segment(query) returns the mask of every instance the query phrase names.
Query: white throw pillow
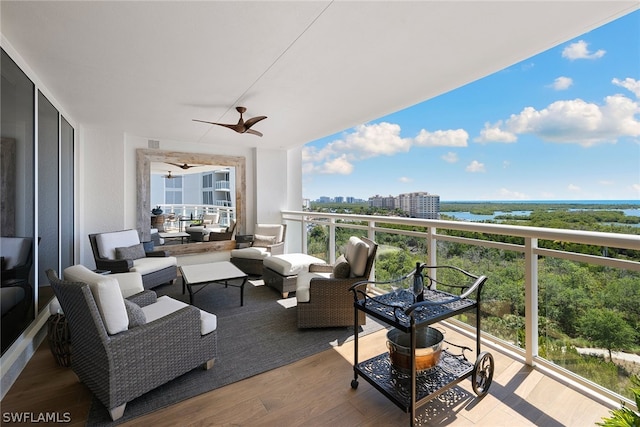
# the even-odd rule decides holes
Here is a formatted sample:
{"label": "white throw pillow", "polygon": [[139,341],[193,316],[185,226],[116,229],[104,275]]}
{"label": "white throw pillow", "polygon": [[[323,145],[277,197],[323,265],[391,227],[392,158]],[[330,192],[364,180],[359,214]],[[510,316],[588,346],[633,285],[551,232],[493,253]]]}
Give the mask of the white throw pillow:
{"label": "white throw pillow", "polygon": [[116,259],[116,247],[128,247],[140,243],[138,232],[135,230],[124,230],[124,231],[101,233],[96,236],[96,242],[99,255],[103,258],[114,260]]}
{"label": "white throw pillow", "polygon": [[64,279],[68,281],[85,283],[89,286],[99,311],[108,334],[113,335],[128,329],[129,320],[127,314],[123,296],[116,277],[98,274],[81,265],[75,265],[64,269]]}
{"label": "white throw pillow", "polygon": [[350,266],[351,271],[350,273],[350,277],[358,277],[363,276],[365,271],[369,252],[369,245],[359,238],[354,236],[351,236],[348,242],[345,257]]}
{"label": "white throw pillow", "polygon": [[103,278],[93,283],[88,283],[101,315],[108,334],[113,335],[128,329],[129,320],[122,295],[116,279],[108,276],[100,276]]}

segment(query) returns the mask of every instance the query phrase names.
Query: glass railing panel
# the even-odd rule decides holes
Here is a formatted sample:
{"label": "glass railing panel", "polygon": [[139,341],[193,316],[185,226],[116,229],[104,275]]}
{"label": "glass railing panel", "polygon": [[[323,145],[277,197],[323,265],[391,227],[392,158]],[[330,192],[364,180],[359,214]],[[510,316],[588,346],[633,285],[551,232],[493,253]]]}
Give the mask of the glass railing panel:
{"label": "glass railing panel", "polygon": [[329,260],[329,226],[322,224],[315,224],[311,223],[307,225],[307,254],[327,261]]}
{"label": "glass railing panel", "polygon": [[[375,236],[375,240],[378,245],[375,267],[375,280],[379,282],[383,282],[397,279],[406,275],[414,269],[417,262],[424,263],[427,258],[426,248],[427,244],[426,237],[407,236],[390,232],[376,232]],[[386,284],[377,284],[374,286],[382,292],[392,291],[390,285]]]}
{"label": "glass railing panel", "polygon": [[640,346],[640,273],[631,271],[553,258],[541,258],[539,264],[539,355],[553,363],[619,394],[632,398],[629,376],[640,373],[639,353]]}
{"label": "glass railing panel", "polygon": [[[481,325],[482,331],[510,344],[521,348],[525,348],[525,284],[524,254],[518,252],[454,242],[437,242],[437,264],[457,267],[478,276],[483,275],[487,277],[487,281],[483,287],[481,297]],[[457,294],[461,292],[446,284],[459,284],[460,278],[455,272],[445,269],[436,269],[437,289]],[[476,312],[469,311],[455,318],[473,327],[476,325]]]}

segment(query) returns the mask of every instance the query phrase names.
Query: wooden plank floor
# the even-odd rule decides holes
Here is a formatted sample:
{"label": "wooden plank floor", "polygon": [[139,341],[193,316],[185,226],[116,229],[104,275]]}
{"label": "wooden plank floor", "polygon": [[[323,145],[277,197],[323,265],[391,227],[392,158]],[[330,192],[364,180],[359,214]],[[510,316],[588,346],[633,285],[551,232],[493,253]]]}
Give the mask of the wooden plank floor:
{"label": "wooden plank floor", "polygon": [[[357,390],[351,389],[353,350],[353,343],[346,344],[291,364],[201,395],[124,424],[130,426],[273,426],[375,426],[408,425],[409,417],[361,378]],[[420,415],[424,425],[435,426],[591,426],[609,414],[608,408],[501,353],[491,350],[496,362],[494,378],[487,397],[477,399],[467,379],[455,387],[460,399],[455,404],[447,405],[435,399],[421,408]],[[37,413],[45,412],[70,413],[71,426],[86,425],[91,396],[85,386],[79,383],[70,369],[57,367],[45,341],[1,403],[3,414],[25,412]],[[384,330],[362,338],[359,342],[361,361],[386,351]],[[445,336],[448,341],[474,347],[473,341],[447,329]]]}

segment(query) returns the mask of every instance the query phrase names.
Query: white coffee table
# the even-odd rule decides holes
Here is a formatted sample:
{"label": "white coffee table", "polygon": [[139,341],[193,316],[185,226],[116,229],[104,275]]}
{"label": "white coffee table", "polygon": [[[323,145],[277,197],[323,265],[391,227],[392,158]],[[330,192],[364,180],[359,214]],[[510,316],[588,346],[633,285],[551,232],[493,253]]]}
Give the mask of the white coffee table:
{"label": "white coffee table", "polygon": [[[224,284],[226,288],[227,286],[240,287],[240,296],[241,306],[243,306],[243,300],[244,288],[248,276],[229,261],[223,261],[200,264],[179,266],[183,280],[183,295],[186,287],[190,297],[190,304],[193,304],[194,294],[207,287],[205,286],[212,283]],[[230,283],[228,281],[242,279],[241,285]],[[200,288],[194,291],[192,286],[200,286]]]}

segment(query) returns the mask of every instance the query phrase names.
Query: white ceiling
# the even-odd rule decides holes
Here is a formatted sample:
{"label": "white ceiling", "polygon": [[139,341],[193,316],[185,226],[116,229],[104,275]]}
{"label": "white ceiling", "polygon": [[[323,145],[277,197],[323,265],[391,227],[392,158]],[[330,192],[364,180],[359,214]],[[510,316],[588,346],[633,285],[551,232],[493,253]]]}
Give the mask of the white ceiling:
{"label": "white ceiling", "polygon": [[[196,1],[0,1],[2,39],[16,49],[74,121],[83,125],[107,126],[142,137],[204,143],[283,148],[297,146],[403,109],[492,73],[584,33],[639,8],[639,0],[499,1]],[[192,121],[196,119],[229,123],[237,122],[236,105],[248,107],[244,119],[262,114],[269,117],[254,127],[265,134],[262,138]]]}

